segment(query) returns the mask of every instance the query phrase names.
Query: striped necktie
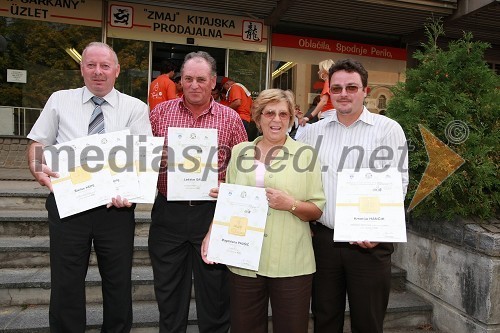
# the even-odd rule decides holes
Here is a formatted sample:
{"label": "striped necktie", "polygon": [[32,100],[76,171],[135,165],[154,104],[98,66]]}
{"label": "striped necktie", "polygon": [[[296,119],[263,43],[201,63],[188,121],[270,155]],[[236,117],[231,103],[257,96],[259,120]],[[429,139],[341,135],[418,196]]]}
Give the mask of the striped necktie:
{"label": "striped necktie", "polygon": [[88,132],[89,135],[94,134],[99,134],[104,133],[104,117],[102,112],[101,105],[106,102],[104,99],[96,96],[94,96],[91,98],[95,106],[94,110],[90,119],[89,125]]}

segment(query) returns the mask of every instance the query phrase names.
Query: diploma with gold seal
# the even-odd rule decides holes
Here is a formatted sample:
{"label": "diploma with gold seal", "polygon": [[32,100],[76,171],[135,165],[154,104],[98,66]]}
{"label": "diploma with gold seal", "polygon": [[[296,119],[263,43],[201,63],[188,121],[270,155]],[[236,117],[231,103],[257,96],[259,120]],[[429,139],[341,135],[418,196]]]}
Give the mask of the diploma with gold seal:
{"label": "diploma with gold seal", "polygon": [[334,242],[357,241],[388,242],[406,242],[406,229],[404,207],[404,200],[401,173],[395,168],[390,168],[384,171],[380,170],[372,170],[368,168],[361,168],[357,170],[343,170],[338,173],[336,209],[335,215]]}
{"label": "diploma with gold seal", "polygon": [[210,189],[218,187],[218,159],[217,136],[217,129],[199,128],[180,128],[170,127],[168,131],[168,168],[167,199],[171,201],[188,200],[213,200],[209,195]]}
{"label": "diploma with gold seal", "polygon": [[247,269],[257,271],[259,267],[260,256],[267,217],[268,205],[264,188],[222,183],[219,189],[219,193],[212,226],[210,240],[207,257],[211,261],[228,265]]}

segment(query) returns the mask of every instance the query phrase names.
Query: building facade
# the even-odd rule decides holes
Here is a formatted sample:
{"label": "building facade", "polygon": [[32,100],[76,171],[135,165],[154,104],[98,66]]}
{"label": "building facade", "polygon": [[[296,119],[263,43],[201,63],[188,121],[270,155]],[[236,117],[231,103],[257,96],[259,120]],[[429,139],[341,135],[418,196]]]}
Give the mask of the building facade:
{"label": "building facade", "polygon": [[278,87],[294,91],[299,105],[304,109],[308,108],[317,92],[317,65],[319,61],[329,58],[334,60],[346,57],[358,58],[365,64],[370,73],[370,92],[366,105],[374,112],[381,111],[391,96],[389,88],[403,79],[407,56],[405,49],[326,39],[271,33],[271,28],[265,25],[263,20],[247,17],[171,8],[158,4],[150,5],[139,2],[129,2],[90,0],[83,1],[73,0],[41,1],[13,0],[0,3],[0,48],[3,70],[0,76],[0,135],[25,137],[36,120],[48,97],[55,90],[79,87],[83,84],[79,68],[80,55],[85,45],[92,41],[103,41],[111,45],[118,54],[122,70],[116,85],[119,90],[147,102],[149,82],[158,74],[161,61],[170,60],[180,68],[185,55],[192,51],[205,50],[217,60],[218,77],[228,76],[248,87],[254,96],[267,87]]}

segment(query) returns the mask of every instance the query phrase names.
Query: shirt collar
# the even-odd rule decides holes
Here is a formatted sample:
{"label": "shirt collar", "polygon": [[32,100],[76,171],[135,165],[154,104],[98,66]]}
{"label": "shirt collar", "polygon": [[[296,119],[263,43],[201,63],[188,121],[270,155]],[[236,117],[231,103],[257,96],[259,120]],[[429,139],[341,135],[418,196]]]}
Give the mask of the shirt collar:
{"label": "shirt collar", "polygon": [[[211,99],[209,106],[208,107],[208,108],[203,111],[201,115],[207,114],[208,113],[212,113],[210,114],[215,115],[216,111],[215,104],[216,103],[212,96]],[[185,96],[182,96],[180,103],[181,110],[188,111],[192,113],[192,111],[186,106],[185,101]]]}
{"label": "shirt collar", "polygon": [[[357,122],[361,121],[367,124],[368,125],[373,125],[374,123],[374,115],[364,106],[363,105],[363,110],[361,114],[358,118],[353,124],[357,123]],[[321,121],[336,122],[340,124],[341,124],[339,120],[338,121],[337,111],[335,111],[331,116]]]}
{"label": "shirt collar", "polygon": [[[107,103],[113,107],[115,107],[118,103],[118,96],[117,91],[114,87],[108,94],[103,97],[106,101]],[[85,103],[89,102],[90,100],[94,95],[89,89],[85,86],[83,90],[82,102]]]}
{"label": "shirt collar", "polygon": [[[290,155],[295,155],[297,152],[303,145],[299,143],[287,135],[287,138],[283,146],[286,149],[280,151],[276,157],[277,159],[275,160],[278,160],[284,156],[285,152],[285,151]],[[255,157],[255,149],[242,149],[239,153],[238,157],[243,156]],[[258,136],[253,142],[249,142],[246,144],[256,147],[258,142],[262,140],[262,136]]]}

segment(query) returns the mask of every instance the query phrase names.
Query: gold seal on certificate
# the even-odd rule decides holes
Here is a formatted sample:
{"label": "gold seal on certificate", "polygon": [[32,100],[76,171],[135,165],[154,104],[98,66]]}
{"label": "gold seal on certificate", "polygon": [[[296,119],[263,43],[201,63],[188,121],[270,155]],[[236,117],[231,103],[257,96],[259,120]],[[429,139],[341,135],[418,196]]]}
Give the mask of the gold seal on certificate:
{"label": "gold seal on certificate", "polygon": [[258,270],[265,227],[267,218],[268,204],[264,188],[222,183],[219,189],[219,193],[211,231],[210,240],[207,257],[211,261],[228,265],[256,271]]}
{"label": "gold seal on certificate", "polygon": [[168,143],[169,147],[168,160],[168,168],[167,199],[172,201],[187,200],[214,200],[209,195],[210,189],[218,187],[218,161],[217,138],[217,129],[197,128],[182,128],[170,127],[168,131]]}
{"label": "gold seal on certificate", "polygon": [[390,168],[384,171],[380,170],[372,170],[368,168],[362,168],[358,170],[343,170],[338,173],[337,190],[337,198],[335,216],[334,241],[340,242],[353,241],[392,242],[406,242],[406,230],[403,191],[401,173],[395,168]]}

